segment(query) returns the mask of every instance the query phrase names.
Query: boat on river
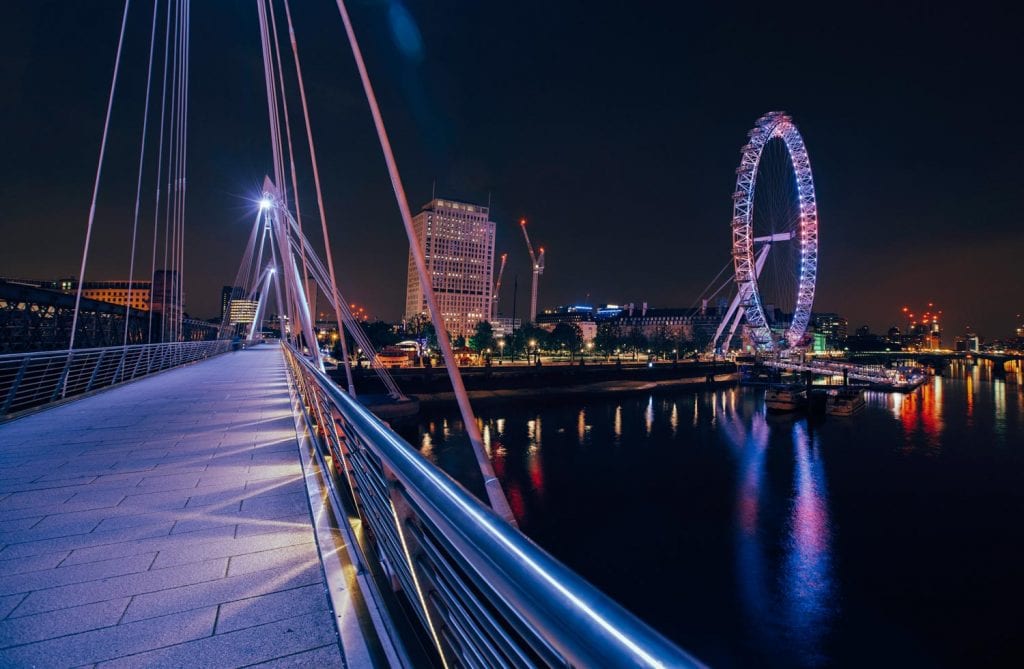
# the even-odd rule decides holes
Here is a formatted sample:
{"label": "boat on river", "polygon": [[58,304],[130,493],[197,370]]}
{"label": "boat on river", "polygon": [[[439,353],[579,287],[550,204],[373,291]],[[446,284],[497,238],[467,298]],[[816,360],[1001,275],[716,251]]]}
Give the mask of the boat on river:
{"label": "boat on river", "polygon": [[800,410],[806,407],[808,398],[806,389],[802,386],[788,385],[778,385],[767,388],[764,395],[766,410],[774,412],[792,412]]}
{"label": "boat on river", "polygon": [[829,391],[826,400],[825,410],[827,414],[838,416],[851,416],[859,412],[865,408],[864,392],[860,389],[846,387],[841,389]]}

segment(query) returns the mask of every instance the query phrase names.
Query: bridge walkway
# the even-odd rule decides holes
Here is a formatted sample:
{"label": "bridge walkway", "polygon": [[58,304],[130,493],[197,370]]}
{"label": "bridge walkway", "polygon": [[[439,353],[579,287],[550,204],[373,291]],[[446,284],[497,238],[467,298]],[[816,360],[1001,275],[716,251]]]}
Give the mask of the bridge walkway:
{"label": "bridge walkway", "polygon": [[201,666],[364,665],[364,647],[343,647],[338,638],[359,639],[331,609],[311,514],[282,355],[277,347],[261,346],[170,371],[0,425],[0,666]]}

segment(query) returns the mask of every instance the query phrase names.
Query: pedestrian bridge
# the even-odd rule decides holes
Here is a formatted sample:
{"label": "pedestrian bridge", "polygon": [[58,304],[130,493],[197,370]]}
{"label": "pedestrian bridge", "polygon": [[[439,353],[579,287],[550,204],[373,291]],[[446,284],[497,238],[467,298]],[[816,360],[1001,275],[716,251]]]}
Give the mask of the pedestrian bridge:
{"label": "pedestrian bridge", "polygon": [[[552,558],[447,477],[288,347],[269,344],[214,356],[0,423],[0,666],[277,666],[684,666],[695,661]],[[0,383],[0,399],[18,390]]]}

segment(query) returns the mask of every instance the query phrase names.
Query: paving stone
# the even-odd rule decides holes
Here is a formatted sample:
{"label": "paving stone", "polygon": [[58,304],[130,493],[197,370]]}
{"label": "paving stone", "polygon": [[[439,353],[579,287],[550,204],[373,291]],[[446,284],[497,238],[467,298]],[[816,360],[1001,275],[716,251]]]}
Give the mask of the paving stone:
{"label": "paving stone", "polygon": [[30,516],[0,521],[0,536],[10,532],[14,532],[31,528],[43,520],[43,515]]}
{"label": "paving stone", "polygon": [[10,618],[0,622],[0,648],[21,645],[101,628],[117,624],[129,603],[130,597],[111,600],[29,616]]}
{"label": "paving stone", "polygon": [[5,560],[0,560],[0,574],[5,577],[35,571],[52,569],[58,566],[70,555],[70,551],[60,551],[49,553]]}
{"label": "paving stone", "polygon": [[152,537],[168,535],[173,527],[173,522],[165,522],[159,525],[149,526],[141,526],[105,532],[99,531],[88,533],[7,545],[0,551],[0,560],[58,551],[71,550],[92,546],[100,546]]}
{"label": "paving stone", "polygon": [[194,669],[232,667],[243,666],[273,659],[320,647],[337,642],[335,629],[330,625],[317,624],[317,617],[308,614],[293,618],[173,646],[100,664],[100,669],[133,668],[147,666],[189,667]]}
{"label": "paving stone", "polygon": [[167,590],[185,585],[217,580],[223,577],[227,564],[227,559],[217,559],[199,563],[120,576],[94,581],[63,586],[32,592],[12,614],[16,616],[27,615],[120,597]]}
{"label": "paving stone", "polygon": [[220,634],[313,612],[329,613],[328,601],[323,582],[227,603],[221,605],[215,632]]}
{"label": "paving stone", "polygon": [[156,553],[144,553],[139,555],[79,565],[32,571],[20,574],[0,576],[0,595],[40,590],[72,584],[105,579],[110,577],[147,571],[155,558]]}
{"label": "paving stone", "polygon": [[251,665],[251,668],[270,669],[283,669],[291,667],[307,667],[340,668],[346,666],[343,659],[338,644],[328,644],[321,647],[268,661],[268,662]]}
{"label": "paving stone", "polygon": [[0,620],[6,618],[21,602],[25,598],[25,594],[14,594],[16,595],[0,596]]}
{"label": "paving stone", "polygon": [[250,553],[299,544],[308,544],[314,540],[313,531],[308,528],[297,528],[250,537],[200,543],[192,543],[161,550],[153,566],[155,569],[209,559],[244,555]]}
{"label": "paving stone", "polygon": [[322,570],[318,562],[301,568],[292,565],[190,585],[143,594],[134,597],[125,615],[126,622],[237,600],[322,582]]}
{"label": "paving stone", "polygon": [[[209,636],[212,631],[217,609],[212,607],[202,611],[195,611],[100,629],[0,650],[0,667],[48,667],[56,669],[100,662]],[[153,665],[136,663],[124,665],[137,667]]]}
{"label": "paving stone", "polygon": [[[253,519],[238,524],[235,536],[239,538],[250,537],[303,527],[310,527],[310,513],[305,513],[271,519]],[[0,557],[4,553],[0,552]]]}
{"label": "paving stone", "polygon": [[97,561],[105,559],[168,549],[190,550],[193,546],[200,546],[205,542],[235,538],[235,525],[224,525],[216,528],[179,535],[164,535],[111,544],[80,548],[72,551],[63,564],[65,566]]}
{"label": "paving stone", "polygon": [[257,518],[279,517],[283,515],[294,515],[308,509],[308,496],[304,491],[284,495],[247,499],[242,502],[241,509],[241,515]]}
{"label": "paving stone", "polygon": [[310,564],[319,564],[319,556],[315,545],[312,541],[308,543],[255,552],[230,557],[228,568],[228,576],[240,575],[268,569],[290,565],[296,566]]}

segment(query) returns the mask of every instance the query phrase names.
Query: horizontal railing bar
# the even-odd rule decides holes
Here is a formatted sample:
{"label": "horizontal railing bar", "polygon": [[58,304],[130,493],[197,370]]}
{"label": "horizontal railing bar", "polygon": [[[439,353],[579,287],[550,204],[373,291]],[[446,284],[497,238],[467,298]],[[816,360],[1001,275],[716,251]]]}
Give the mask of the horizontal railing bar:
{"label": "horizontal railing bar", "polygon": [[573,666],[700,666],[698,662],[520,533],[434,465],[287,344],[282,344],[286,355],[329,397],[363,445],[384,465],[403,490],[419,521],[434,529],[429,533],[448,545],[446,549],[479,592],[483,593],[503,621],[527,640],[534,635]]}
{"label": "horizontal railing bar", "polygon": [[228,340],[210,340],[206,341],[174,342],[83,349],[38,351],[0,355],[0,420],[9,419],[25,411],[42,408],[54,402],[108,388],[161,371],[211,357],[235,349],[235,342]]}

